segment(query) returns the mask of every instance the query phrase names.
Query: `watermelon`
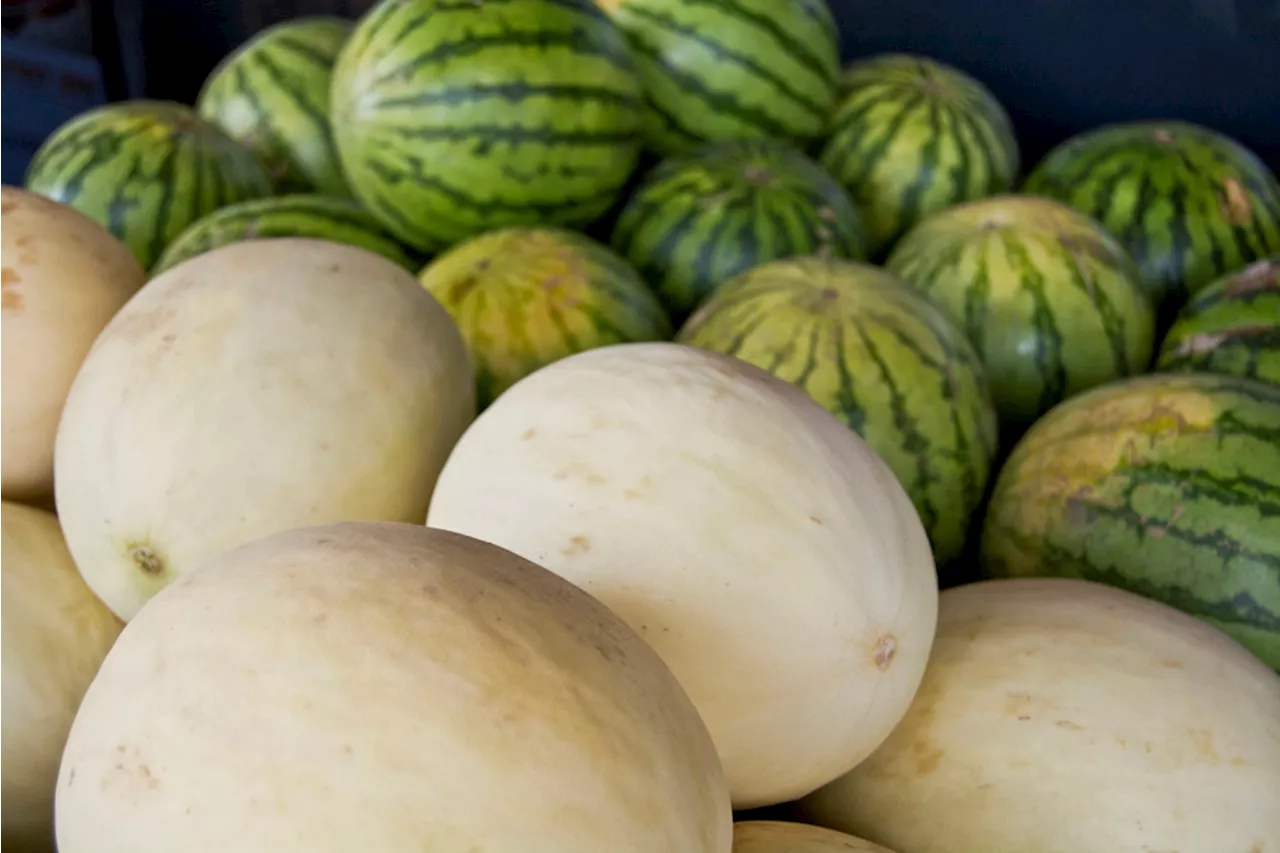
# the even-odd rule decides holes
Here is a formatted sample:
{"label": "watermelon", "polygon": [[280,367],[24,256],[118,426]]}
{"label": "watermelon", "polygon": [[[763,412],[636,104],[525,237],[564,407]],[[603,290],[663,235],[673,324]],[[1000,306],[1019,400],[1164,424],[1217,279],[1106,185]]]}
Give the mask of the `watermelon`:
{"label": "watermelon", "polygon": [[488,229],[520,225],[584,226],[607,211],[628,179],[641,153],[642,89],[624,36],[590,0],[505,0],[495,3],[452,0],[381,0],[358,24],[334,67],[332,98],[335,137],[342,165],[354,194],[401,240],[423,251],[439,251]]}
{"label": "watermelon", "polygon": [[170,102],[137,100],[106,105],[86,112],[63,124],[46,140],[33,157],[26,176],[26,188],[76,209],[112,232],[127,245],[144,268],[149,268],[170,241],[193,221],[227,204],[270,195],[271,187],[266,171],[254,155],[185,105]]}
{"label": "watermelon", "polygon": [[329,119],[329,92],[333,65],[354,24],[336,17],[305,17],[277,24],[261,32],[224,59],[209,76],[196,101],[198,112],[255,152],[266,165],[279,193],[315,192],[342,196],[349,195],[333,142]]}
{"label": "watermelon", "polygon": [[582,351],[613,344],[670,339],[672,331],[661,305],[634,269],[608,247],[584,235],[555,227],[530,228],[514,227],[483,234],[457,246],[428,265],[419,276],[424,287],[448,310],[468,343],[476,373],[478,405],[483,408],[521,378],[557,360]]}
{"label": "watermelon", "polygon": [[1000,416],[1011,425],[1029,422],[1068,396],[1101,383],[1147,370],[1154,346],[1154,313],[1134,266],[1116,240],[1091,219],[1052,199],[1005,195],[965,203],[931,215],[904,236],[886,261],[886,268],[929,292],[965,330],[984,362]]}
{"label": "watermelon", "polygon": [[666,159],[648,174],[621,211],[611,238],[612,245],[640,270],[677,320],[685,318],[718,284],[764,261],[814,253],[860,260],[866,256],[863,226],[850,198],[836,180],[792,145],[772,140],[739,140],[705,145],[688,154]]}
{"label": "watermelon", "polygon": [[886,461],[905,487],[929,534],[937,562],[942,565],[960,555],[971,516],[983,496],[997,444],[997,418],[980,361],[961,330],[944,312],[909,284],[879,268],[846,260],[800,258],[770,262],[724,283],[679,332],[678,342],[734,356],[756,365],[800,387],[861,436]]}
{"label": "watermelon", "polygon": [[839,71],[838,29],[824,0],[599,0],[600,4],[627,33],[646,94],[645,129],[649,148],[666,155],[682,152],[707,141],[762,137],[796,140],[819,138],[834,102]]}
{"label": "watermelon", "polygon": [[1280,385],[1280,255],[1253,264],[1199,291],[1182,311],[1164,339],[1156,366],[1158,370],[1224,373],[1246,376]]}
{"label": "watermelon", "polygon": [[1064,402],[1032,427],[1015,449],[998,477],[984,524],[981,552],[984,569],[991,577],[1062,576],[1105,582],[1175,606],[1224,630],[1275,668],[1280,668],[1280,439],[1280,387],[1237,376],[1206,374],[1162,374],[1119,381]]}
{"label": "watermelon", "polygon": [[1186,298],[1218,278],[1280,250],[1280,188],[1275,177],[1253,153],[1220,133],[1188,123],[1144,121],[1111,125],[1071,138],[1050,152],[1033,171],[1023,187],[1026,192],[1056,197],[1097,219],[1116,236],[1138,264],[1143,282],[1165,315],[1177,310]]}
{"label": "watermelon", "polygon": [[1012,124],[1003,107],[985,86],[955,67],[927,58],[904,54],[882,54],[851,64],[842,75],[839,99],[820,156],[820,163],[840,180],[851,193],[868,229],[870,252],[877,257],[923,217],[955,204],[1011,190],[1019,170],[1020,155]]}
{"label": "watermelon", "polygon": [[300,194],[247,201],[223,207],[192,224],[170,244],[152,270],[153,276],[197,255],[228,244],[254,238],[308,237],[349,244],[381,255],[416,274],[424,262],[387,233],[378,221],[353,200],[310,194]]}

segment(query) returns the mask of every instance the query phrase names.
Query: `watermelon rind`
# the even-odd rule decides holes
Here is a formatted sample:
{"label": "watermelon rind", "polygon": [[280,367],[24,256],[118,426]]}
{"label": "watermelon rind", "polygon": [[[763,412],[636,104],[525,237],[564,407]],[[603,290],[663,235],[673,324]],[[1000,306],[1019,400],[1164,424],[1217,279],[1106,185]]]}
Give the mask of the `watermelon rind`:
{"label": "watermelon rind", "polygon": [[738,357],[795,384],[865,439],[898,476],[927,529],[938,565],[943,566],[961,555],[972,516],[984,494],[997,446],[997,417],[981,363],[962,332],[943,311],[912,286],[878,267],[852,261],[809,257],[767,263],[723,284],[678,333],[678,342]]}
{"label": "watermelon rind", "polygon": [[313,194],[297,194],[242,202],[222,208],[195,222],[171,243],[150,272],[153,277],[191,258],[220,247],[243,240],[294,237],[323,239],[359,247],[383,256],[415,274],[422,268],[424,260],[402,245],[354,200]]}
{"label": "watermelon rind", "polygon": [[421,270],[420,281],[451,315],[468,343],[476,373],[478,406],[482,409],[523,377],[557,360],[590,349],[617,344],[670,339],[673,330],[659,301],[632,267],[608,247],[580,233],[552,227],[532,228],[514,227],[486,233],[454,247]]}
{"label": "watermelon rind", "polygon": [[72,207],[102,225],[128,246],[145,270],[151,266],[172,239],[194,221],[226,204],[271,195],[271,185],[263,165],[252,153],[185,105],[167,101],[135,100],[104,105],[81,114],[59,127],[39,148],[29,165],[25,182],[27,189]]}
{"label": "watermelon rind", "polygon": [[1253,264],[1199,291],[1183,309],[1165,337],[1156,364],[1157,370],[1165,371],[1227,373],[1265,381],[1280,385],[1280,254]]}
{"label": "watermelon rind", "polygon": [[1098,220],[1117,237],[1136,262],[1146,286],[1164,317],[1174,314],[1189,297],[1218,278],[1280,251],[1280,187],[1275,176],[1253,152],[1221,133],[1184,121],[1140,121],[1109,125],[1070,138],[1048,153],[1028,177],[1023,191],[1055,197]]}
{"label": "watermelon rind", "polygon": [[866,258],[865,235],[859,215],[847,193],[832,176],[791,144],[774,140],[749,139],[703,145],[686,154],[664,160],[645,177],[621,211],[610,241],[651,283],[678,324],[722,282],[765,261],[812,254],[860,260]]}
{"label": "watermelon rind", "polygon": [[354,195],[402,241],[424,252],[436,252],[490,229],[524,225],[586,226],[609,210],[637,163],[641,148],[642,91],[625,37],[591,0],[509,0],[477,3],[454,0],[382,0],[361,19],[338,58],[332,84],[332,121],[341,163]]}
{"label": "watermelon rind", "polygon": [[1076,577],[1108,583],[1177,607],[1225,631],[1276,669],[1280,664],[1280,387],[1242,377],[1201,373],[1135,377],[1092,390],[1060,405],[1035,424],[1015,449],[997,477],[984,525],[981,550],[984,570],[991,577],[1050,576]]}
{"label": "watermelon rind", "polygon": [[227,56],[210,74],[196,100],[197,111],[251,150],[265,163],[277,192],[283,194],[313,192],[338,196],[349,196],[332,137],[329,114],[332,67],[354,24],[348,20],[326,16],[314,16],[290,20],[268,27]]}
{"label": "watermelon rind", "polygon": [[884,266],[927,292],[961,325],[983,361],[1001,419],[1011,424],[1027,424],[1060,401],[1093,386],[1147,371],[1154,350],[1155,318],[1153,307],[1138,279],[1138,272],[1117,241],[1092,219],[1053,199],[1003,194],[954,206],[924,219],[899,241]]}
{"label": "watermelon rind", "polygon": [[705,142],[744,138],[771,138],[804,143],[820,136],[833,105],[839,71],[839,31],[825,0],[599,0],[600,4],[626,32],[645,90],[645,130],[648,147],[664,156],[684,152]]}
{"label": "watermelon rind", "polygon": [[956,204],[1012,190],[1020,168],[1020,152],[1010,117],[992,92],[979,81],[954,66],[925,57],[908,54],[880,54],[850,64],[841,77],[838,103],[829,124],[818,161],[850,191],[867,227],[871,257],[879,257],[899,237],[926,216]]}

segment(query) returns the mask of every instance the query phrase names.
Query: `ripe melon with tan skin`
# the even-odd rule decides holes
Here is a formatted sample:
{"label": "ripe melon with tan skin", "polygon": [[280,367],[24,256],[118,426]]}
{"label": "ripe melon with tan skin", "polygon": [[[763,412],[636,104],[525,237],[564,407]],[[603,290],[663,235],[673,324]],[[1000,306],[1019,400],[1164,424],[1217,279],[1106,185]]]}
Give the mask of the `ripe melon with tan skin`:
{"label": "ripe melon with tan skin", "polygon": [[2,316],[2,411],[0,415],[0,471],[4,499],[43,503],[52,497],[54,441],[64,402],[78,368],[104,325],[145,282],[145,274],[127,247],[107,230],[73,208],[8,185],[0,191],[0,213]]}
{"label": "ripe melon with tan skin", "polygon": [[4,803],[1,839],[5,849],[35,853],[53,850],[55,788],[62,751],[79,703],[123,624],[94,596],[79,574],[66,547],[56,518],[46,511],[5,501],[0,512],[2,551],[0,562],[3,580],[3,698],[2,798]]}
{"label": "ripe melon with tan skin", "polygon": [[350,853],[354,851],[518,851],[544,853],[730,853],[732,825],[727,787],[709,734],[675,678],[643,640],[597,601],[551,573],[493,545],[416,525],[363,522],[326,525],[278,534],[224,554],[164,590],[130,623],[86,696],[69,738],[58,785],[57,830],[60,853]]}
{"label": "ripe melon with tan skin", "polygon": [[910,853],[1154,853],[1274,853],[1280,846],[1280,676],[1217,629],[1163,604],[1100,583],[1062,579],[994,580],[947,590],[941,597],[938,632],[928,670],[910,711],[887,741],[855,770],[801,802],[798,815],[811,822],[853,833]]}
{"label": "ripe melon with tan skin", "polygon": [[761,820],[736,822],[734,826],[733,853],[894,853],[888,849],[847,834],[824,828],[800,823]]}
{"label": "ripe melon with tan skin", "polygon": [[58,510],[71,552],[90,586],[126,621],[162,586],[222,551],[280,530],[341,520],[423,521],[436,477],[451,447],[474,414],[474,380],[464,340],[444,309],[420,287],[412,274],[386,259],[356,247],[319,240],[289,238],[242,242],[204,253],[155,277],[108,325],[81,369],[69,395],[55,450]]}
{"label": "ripe melon with tan skin", "polygon": [[499,544],[560,574],[600,599],[641,633],[671,666],[707,722],[725,766],[736,809],[793,800],[850,769],[877,747],[905,712],[923,673],[935,627],[937,592],[934,564],[921,521],[894,475],[858,436],[794,386],[736,359],[667,342],[604,347],[556,362],[517,383],[480,416],[455,447],[437,485],[427,524]]}

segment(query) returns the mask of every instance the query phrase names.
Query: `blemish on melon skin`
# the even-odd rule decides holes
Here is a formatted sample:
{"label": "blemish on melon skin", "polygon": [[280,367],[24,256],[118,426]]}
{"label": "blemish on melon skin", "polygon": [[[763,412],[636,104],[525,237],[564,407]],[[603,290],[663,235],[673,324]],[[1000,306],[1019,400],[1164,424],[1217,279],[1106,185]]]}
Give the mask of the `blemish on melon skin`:
{"label": "blemish on melon skin", "polygon": [[23,305],[22,296],[14,289],[14,285],[20,282],[21,278],[16,271],[8,267],[0,268],[0,309],[14,311],[21,309]]}
{"label": "blemish on melon skin", "polygon": [[886,672],[896,655],[897,647],[897,639],[892,635],[886,634],[879,639],[872,651],[872,658],[878,669]]}
{"label": "blemish on melon skin", "polygon": [[590,542],[587,536],[575,536],[570,539],[569,545],[562,549],[561,554],[568,556],[587,553],[590,549]]}

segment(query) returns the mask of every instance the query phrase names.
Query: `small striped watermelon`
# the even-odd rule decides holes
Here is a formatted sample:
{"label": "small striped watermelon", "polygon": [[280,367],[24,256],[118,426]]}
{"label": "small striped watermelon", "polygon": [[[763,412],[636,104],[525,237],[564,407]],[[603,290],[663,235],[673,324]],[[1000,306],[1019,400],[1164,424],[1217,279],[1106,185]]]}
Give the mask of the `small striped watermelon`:
{"label": "small striped watermelon", "polygon": [[583,351],[613,344],[670,339],[672,330],[661,305],[636,272],[612,250],[584,235],[562,229],[514,227],[487,233],[460,244],[428,265],[419,276],[423,285],[451,314],[469,345],[476,373],[478,406],[485,407],[521,378],[559,359]]}
{"label": "small striped watermelon", "polygon": [[312,192],[342,196],[349,195],[334,146],[329,119],[330,87],[333,65],[354,24],[335,17],[305,17],[277,24],[263,31],[229,55],[212,71],[196,101],[197,111],[257,154],[266,165],[279,193]]}
{"label": "small striped watermelon", "polygon": [[982,543],[983,567],[991,576],[1066,576],[1104,582],[1156,599],[1195,615],[1229,633],[1274,668],[1280,668],[1280,437],[1280,387],[1240,377],[1208,374],[1164,374],[1130,379],[1090,391],[1062,404],[1036,423],[1017,446],[998,477],[985,522]]}
{"label": "small striped watermelon", "polygon": [[192,224],[170,244],[152,270],[152,277],[188,259],[228,244],[254,238],[300,237],[323,239],[357,246],[381,255],[417,274],[424,263],[385,231],[379,222],[353,200],[310,194],[300,194],[247,201],[221,208]]}
{"label": "small striped watermelon", "polygon": [[1026,192],[1056,197],[1097,219],[1118,238],[1137,263],[1147,287],[1165,316],[1178,309],[1186,298],[1218,278],[1280,250],[1280,185],[1256,155],[1220,133],[1184,122],[1135,122],[1108,126],[1071,138],[1049,153],[1033,171],[1023,187]]}
{"label": "small striped watermelon", "polygon": [[842,75],[839,101],[819,161],[849,189],[867,225],[871,255],[877,256],[925,216],[956,204],[1011,190],[1020,168],[1020,153],[1011,122],[1003,107],[984,85],[958,69],[932,59],[906,54],[882,54],[851,64]]}
{"label": "small striped watermelon", "polygon": [[865,238],[861,221],[847,193],[821,167],[787,143],[759,139],[713,143],[664,161],[645,178],[621,212],[610,242],[652,283],[673,316],[682,320],[720,283],[741,272],[769,260],[816,253],[859,260],[865,258]]}
{"label": "small striped watermelon", "polygon": [[1238,273],[1226,277],[1198,292],[1181,312],[1165,338],[1156,365],[1158,370],[1223,373],[1258,379],[1280,385],[1280,254],[1269,259],[1256,262]]}
{"label": "small striped watermelon", "polygon": [[169,102],[138,100],[111,104],[85,112],[59,127],[43,144],[32,159],[26,177],[27,189],[73,207],[108,229],[128,246],[145,269],[151,266],[171,240],[196,219],[233,202],[268,196],[272,190],[266,171],[253,154],[185,105]]}
{"label": "small striped watermelon", "polygon": [[1010,423],[1027,423],[1070,395],[1113,379],[1146,371],[1154,348],[1154,312],[1133,264],[1118,243],[1094,221],[1059,202],[1045,198],[1004,195],[961,204],[930,216],[901,238],[885,267],[932,294],[964,329],[983,360],[1001,418]]}
{"label": "small striped watermelon", "polygon": [[342,164],[354,194],[402,240],[423,251],[438,251],[488,229],[518,225],[585,226],[609,209],[637,163],[641,147],[642,91],[625,37],[590,0],[504,0],[500,3],[451,0],[382,0],[358,24],[335,66],[332,93],[334,131]]}
{"label": "small striped watermelon", "polygon": [[600,4],[627,33],[646,92],[646,135],[651,148],[665,155],[685,151],[705,141],[765,137],[801,141],[819,137],[834,102],[839,66],[838,30],[824,0],[599,0]]}
{"label": "small striped watermelon", "polygon": [[960,329],[943,312],[909,284],[874,266],[847,261],[813,258],[799,258],[767,263],[725,283],[679,332],[679,342],[741,358],[797,385],[867,440],[903,483],[928,531],[939,565],[960,555],[971,516],[983,496],[997,444],[996,414],[979,360]]}

